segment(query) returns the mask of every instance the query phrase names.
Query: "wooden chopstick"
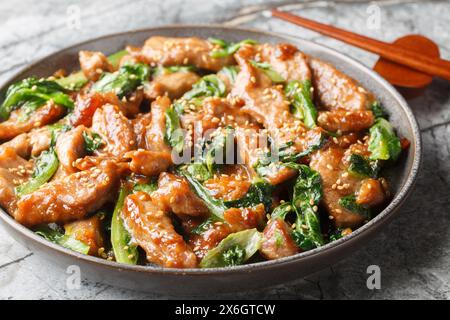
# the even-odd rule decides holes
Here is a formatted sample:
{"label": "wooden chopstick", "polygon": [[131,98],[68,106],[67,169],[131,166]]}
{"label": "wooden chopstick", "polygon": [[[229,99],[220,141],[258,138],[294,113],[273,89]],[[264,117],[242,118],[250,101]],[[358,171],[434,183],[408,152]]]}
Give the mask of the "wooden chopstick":
{"label": "wooden chopstick", "polygon": [[342,41],[355,46],[377,54],[386,59],[397,63],[406,66],[433,76],[437,76],[450,81],[450,61],[442,59],[429,57],[392,44],[371,38],[332,26],[301,17],[285,12],[280,11],[272,8],[271,12],[272,16],[276,17],[288,22],[313,30],[322,34]]}

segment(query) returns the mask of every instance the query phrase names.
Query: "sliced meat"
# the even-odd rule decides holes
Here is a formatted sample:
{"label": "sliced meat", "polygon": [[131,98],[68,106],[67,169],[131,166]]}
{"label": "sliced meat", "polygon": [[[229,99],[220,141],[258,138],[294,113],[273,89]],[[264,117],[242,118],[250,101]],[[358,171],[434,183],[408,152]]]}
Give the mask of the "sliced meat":
{"label": "sliced meat", "polygon": [[0,123],[0,141],[11,139],[22,133],[28,132],[35,128],[37,128],[54,122],[64,115],[65,111],[65,108],[50,102],[34,111],[25,117],[23,109],[19,109],[12,112],[8,120]]}
{"label": "sliced meat", "polygon": [[83,218],[88,214],[94,212],[103,206],[109,200],[116,190],[118,185],[120,172],[117,165],[112,161],[102,161],[98,167],[95,167],[63,177],[62,179],[54,180],[44,185],[39,189],[20,198],[17,203],[17,209],[14,213],[14,218],[20,223],[29,227],[44,223],[64,223]]}
{"label": "sliced meat", "polygon": [[224,213],[224,220],[230,225],[234,232],[235,232],[247,229],[256,228],[260,227],[263,223],[265,218],[265,208],[263,204],[259,204],[254,207],[248,208],[233,208],[227,209]]}
{"label": "sliced meat", "polygon": [[64,225],[65,233],[66,234],[71,236],[77,240],[82,242],[89,246],[89,250],[88,254],[94,256],[102,256],[100,249],[104,249],[104,237],[102,227],[102,221],[101,216],[95,215],[90,218],[72,222]]}
{"label": "sliced meat", "polygon": [[181,216],[205,216],[210,212],[202,200],[192,191],[186,179],[174,175],[166,172],[165,172],[160,175],[158,182],[158,189],[151,194],[153,199],[163,210],[167,212],[169,211]]}
{"label": "sliced meat", "polygon": [[255,67],[248,61],[256,55],[255,50],[251,47],[243,47],[235,55],[237,61],[240,67],[240,71],[237,76],[236,81],[231,93],[235,97],[242,99],[246,104],[242,107],[242,111],[248,114],[261,123],[269,130],[281,128],[286,121],[290,118],[289,113],[289,104],[285,99],[282,86],[274,86],[270,78],[263,72]]}
{"label": "sliced meat", "polygon": [[346,168],[342,163],[345,150],[332,144],[330,147],[322,149],[312,155],[310,165],[312,169],[318,171],[322,179],[323,195],[323,201],[324,205],[332,217],[335,224],[339,227],[352,227],[360,225],[366,219],[363,216],[356,214],[340,206],[338,202],[341,197],[354,194],[357,189],[359,179],[353,177],[347,173]]}
{"label": "sliced meat", "polygon": [[51,140],[51,132],[46,126],[41,128],[34,129],[27,133],[23,133],[17,136],[11,140],[1,145],[0,148],[13,148],[17,154],[21,157],[26,159],[31,156],[36,157],[43,151],[47,150],[50,146]]}
{"label": "sliced meat", "polygon": [[171,152],[171,148],[165,141],[166,123],[166,119],[165,115],[166,111],[170,108],[171,104],[171,100],[167,97],[160,97],[154,101],[151,106],[151,122],[150,126],[146,130],[146,134],[147,150],[165,152]]}
{"label": "sliced meat", "polygon": [[146,148],[146,129],[151,123],[151,113],[141,113],[136,116],[136,118],[131,120],[131,121],[134,131],[136,139],[136,144],[137,148]]}
{"label": "sliced meat", "polygon": [[202,259],[206,254],[210,250],[214,248],[225,238],[234,231],[232,229],[229,225],[222,222],[217,222],[213,223],[204,231],[200,234],[195,234],[188,232],[193,228],[190,226],[186,228],[186,225],[192,222],[192,220],[183,222],[183,226],[187,229],[188,233],[190,233],[188,242],[190,246],[193,250],[198,259]]}
{"label": "sliced meat", "polygon": [[104,93],[96,92],[82,93],[78,94],[74,110],[70,117],[70,122],[73,126],[84,125],[87,127],[91,127],[93,117],[97,109],[108,103],[119,107],[119,109],[125,116],[130,117],[139,113],[141,103],[143,98],[143,94],[142,90],[136,90],[130,97],[120,100],[115,93],[111,92]]}
{"label": "sliced meat", "polygon": [[275,45],[265,44],[257,47],[260,59],[270,64],[274,70],[282,76],[286,81],[290,81],[294,80],[303,81],[311,79],[311,72],[309,68],[306,55],[300,51],[295,46],[285,43]]}
{"label": "sliced meat", "polygon": [[[153,36],[146,41],[140,52],[137,53],[138,58],[143,60],[149,64],[157,64],[166,66],[183,65],[193,65],[199,68],[215,71],[218,71],[225,66],[233,63],[233,57],[215,58],[210,56],[211,51],[216,47],[209,42],[205,40],[193,37],[191,38],[173,38],[169,37]],[[132,50],[127,50],[132,54],[136,54],[136,51]]]}
{"label": "sliced meat", "polygon": [[27,133],[22,133],[11,140],[1,145],[0,146],[0,150],[2,150],[6,148],[10,148],[14,150],[17,154],[18,155],[23,158],[28,158],[31,154],[31,149],[32,147],[30,142],[30,138]]}
{"label": "sliced meat", "polygon": [[15,187],[22,184],[28,180],[33,170],[32,167],[32,163],[25,160],[18,155],[13,148],[2,147],[4,148],[0,148],[0,206],[4,208],[8,213],[13,214],[16,208],[16,203],[17,199],[15,193]]}
{"label": "sliced meat", "polygon": [[131,159],[130,170],[135,173],[153,176],[165,171],[172,163],[171,147],[166,144],[164,136],[166,129],[165,120],[166,122],[165,114],[166,110],[170,107],[171,103],[170,98],[163,96],[165,97],[160,97],[151,104],[151,123],[146,129],[146,149],[140,149],[129,152],[124,156]]}
{"label": "sliced meat", "polygon": [[56,151],[61,168],[65,174],[69,174],[74,173],[78,171],[74,165],[75,160],[82,157],[86,155],[85,141],[82,133],[88,130],[82,125],[67,132],[61,133],[58,138],[56,144]]}
{"label": "sliced meat", "polygon": [[159,208],[148,194],[143,192],[138,192],[126,197],[121,215],[127,228],[135,241],[146,253],[148,261],[168,268],[193,268],[197,266],[197,259],[195,255],[183,239],[183,237],[175,231],[172,222],[167,214]]}
{"label": "sliced meat", "polygon": [[361,185],[357,193],[356,201],[358,204],[373,207],[382,204],[386,199],[386,193],[380,180],[376,179],[369,178],[362,181]]}
{"label": "sliced meat", "polygon": [[332,111],[323,111],[319,113],[318,120],[318,125],[329,131],[333,131],[334,132],[338,131],[342,132],[359,131],[367,129],[371,127],[374,122],[374,116],[371,110],[365,111],[366,110],[357,111],[351,111],[343,109],[337,109]]}
{"label": "sliced meat", "polygon": [[171,99],[176,99],[181,97],[185,92],[189,91],[196,82],[200,80],[200,77],[196,73],[192,72],[176,72],[174,73],[169,73],[163,74],[156,76],[150,84],[144,88],[144,96],[148,99],[153,100],[160,96],[166,95]]}
{"label": "sliced meat", "polygon": [[31,156],[35,157],[39,155],[41,152],[49,149],[51,142],[51,132],[47,127],[43,127],[41,128],[35,129],[28,133],[29,140],[31,145]]}
{"label": "sliced meat", "polygon": [[93,119],[92,130],[101,136],[105,144],[99,151],[100,153],[104,153],[118,157],[129,151],[136,149],[136,141],[133,128],[130,122],[123,114],[118,107],[110,104],[107,104],[96,110]]}
{"label": "sliced meat", "polygon": [[315,58],[309,57],[309,65],[312,71],[313,85],[315,92],[316,103],[320,106],[329,110],[334,110],[339,108],[349,110],[367,110],[374,100],[373,96],[363,88],[353,79],[341,72],[331,65]]}
{"label": "sliced meat", "polygon": [[84,74],[88,79],[93,81],[97,81],[103,72],[109,72],[113,71],[113,67],[111,65],[108,61],[106,56],[102,53],[97,51],[79,51],[79,58],[80,66]]}
{"label": "sliced meat", "polygon": [[370,207],[378,205],[386,199],[386,193],[380,181],[375,179],[361,177],[357,177],[348,173],[348,159],[351,154],[358,154],[363,156],[367,156],[371,153],[367,150],[367,145],[359,142],[350,147],[346,150],[334,144],[330,144],[327,148],[322,149],[312,155],[310,165],[312,169],[318,171],[322,178],[323,194],[323,202],[337,227],[348,227],[353,228],[362,224],[368,218],[343,208],[339,203],[339,199],[345,196],[351,195],[355,195],[357,199],[357,203]]}
{"label": "sliced meat", "polygon": [[231,173],[227,172],[226,174],[217,174],[212,178],[204,182],[204,186],[209,189],[211,195],[218,199],[222,199],[226,201],[239,199],[245,196],[251,184],[248,174],[241,165],[235,165],[236,169]]}
{"label": "sliced meat", "polygon": [[125,154],[125,158],[131,159],[129,166],[130,170],[135,173],[144,175],[149,176],[156,176],[163,172],[167,170],[172,163],[172,157],[170,153],[164,152],[152,151],[140,149],[138,150],[129,152]]}
{"label": "sliced meat", "polygon": [[268,259],[271,260],[277,259],[293,255],[301,251],[300,250],[293,240],[291,236],[291,229],[287,223],[280,219],[274,219],[269,221],[263,232],[263,238],[260,251],[263,256]]}

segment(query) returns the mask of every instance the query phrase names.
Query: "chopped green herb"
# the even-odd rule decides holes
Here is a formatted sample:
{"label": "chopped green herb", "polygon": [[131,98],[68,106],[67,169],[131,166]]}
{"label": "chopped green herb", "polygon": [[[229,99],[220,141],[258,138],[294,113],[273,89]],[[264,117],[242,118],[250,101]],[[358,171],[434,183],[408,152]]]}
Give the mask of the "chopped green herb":
{"label": "chopped green herb", "polygon": [[127,64],[121,67],[117,72],[111,73],[103,73],[100,79],[92,86],[92,90],[100,92],[113,92],[120,98],[124,97],[132,92],[138,87],[143,84],[143,82],[148,80],[150,76],[150,67],[144,64],[137,63],[139,64]]}
{"label": "chopped green herb", "polygon": [[68,94],[66,94],[64,88],[54,81],[42,79],[38,79],[34,77],[29,77],[10,86],[7,91],[5,99],[0,107],[0,118],[4,120],[8,119],[12,111],[20,108],[24,108],[24,116],[31,113],[35,110],[44,105],[49,101],[53,101],[55,104],[63,106],[70,110],[74,108],[74,103]]}
{"label": "chopped green herb", "polygon": [[377,101],[376,101],[371,105],[371,109],[376,119],[377,118],[383,118],[388,119],[388,115],[386,111],[381,104]]}
{"label": "chopped green herb", "polygon": [[120,215],[120,213],[123,207],[125,198],[128,194],[127,188],[122,187],[119,194],[113,214],[111,221],[111,241],[116,261],[120,263],[135,265],[137,262],[139,257],[139,253],[137,247],[131,243],[132,238],[127,229],[125,228],[124,223]]}
{"label": "chopped green herb", "polygon": [[224,267],[238,265],[243,263],[253,256],[260,248],[262,236],[255,228],[246,230],[230,234],[214,248],[207,253],[200,263],[200,268],[205,268]]}
{"label": "chopped green herb", "polygon": [[56,152],[52,146],[49,150],[43,151],[37,159],[34,171],[30,180],[24,184],[16,187],[15,193],[20,197],[35,191],[52,178],[58,169],[59,163]]}
{"label": "chopped green herb", "polygon": [[382,118],[378,118],[375,123],[369,130],[370,136],[368,149],[371,153],[370,160],[389,160],[396,161],[399,156],[401,152],[401,148],[400,139],[396,135],[392,126],[387,120]]}
{"label": "chopped green herb", "polygon": [[362,177],[377,178],[378,174],[380,170],[380,166],[379,161],[375,160],[376,161],[372,161],[358,154],[352,154],[349,159],[349,165],[347,171],[353,175],[358,177]]}
{"label": "chopped green herb", "polygon": [[226,86],[221,79],[214,74],[209,75],[205,76],[196,83],[194,84],[192,89],[184,94],[182,98],[189,100],[194,98],[215,96],[218,97],[224,97],[226,93]]}
{"label": "chopped green herb", "polygon": [[285,82],[285,80],[279,73],[274,70],[272,66],[268,63],[263,62],[259,62],[252,60],[250,60],[251,65],[261,70],[275,83],[280,83]]}
{"label": "chopped green herb", "polygon": [[101,137],[98,133],[92,132],[83,131],[82,135],[83,135],[85,146],[85,148],[88,154],[92,154],[93,153],[101,147],[103,143],[103,141]]}
{"label": "chopped green herb", "polygon": [[293,115],[297,118],[303,121],[308,128],[312,128],[316,126],[316,122],[318,113],[312,101],[312,94],[311,90],[312,86],[310,80],[305,80],[304,82],[296,81],[291,81],[286,85],[285,89],[285,93],[288,98],[291,102],[292,110]]}
{"label": "chopped green herb", "polygon": [[356,200],[356,196],[354,195],[350,195],[348,196],[342,197],[338,202],[340,206],[341,206],[351,212],[360,215],[369,219],[371,218],[371,213],[370,209],[364,206],[357,203]]}
{"label": "chopped green herb", "polygon": [[229,56],[233,54],[238,51],[240,47],[241,47],[245,44],[248,44],[253,45],[258,43],[254,40],[248,39],[241,41],[237,43],[230,42],[226,42],[225,40],[214,38],[209,38],[208,41],[215,45],[219,46],[221,48],[211,51],[210,56],[214,58],[220,58]]}
{"label": "chopped green herb", "polygon": [[172,106],[166,110],[165,116],[166,120],[166,129],[165,138],[167,143],[173,148],[175,152],[180,153],[183,151],[184,145],[184,139],[183,130],[181,129],[179,116],[175,110],[174,106]]}
{"label": "chopped green herb", "polygon": [[86,244],[78,240],[67,234],[65,234],[55,226],[52,227],[48,225],[41,225],[35,229],[35,233],[39,235],[47,240],[57,244],[74,251],[84,254],[88,254],[90,249],[89,245]]}

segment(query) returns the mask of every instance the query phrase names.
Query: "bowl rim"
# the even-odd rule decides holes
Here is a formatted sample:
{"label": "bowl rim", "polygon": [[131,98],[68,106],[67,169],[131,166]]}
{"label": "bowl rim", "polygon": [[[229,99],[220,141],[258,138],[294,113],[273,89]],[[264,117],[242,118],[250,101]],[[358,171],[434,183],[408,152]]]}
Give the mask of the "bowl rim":
{"label": "bowl rim", "polygon": [[125,270],[142,273],[169,275],[188,275],[193,276],[216,275],[250,272],[281,266],[312,258],[321,255],[329,254],[341,247],[347,246],[370,234],[370,229],[382,226],[382,222],[390,219],[401,206],[410,194],[417,179],[422,160],[421,135],[418,123],[411,109],[405,100],[396,89],[377,73],[364,65],[359,61],[325,45],[306,39],[282,33],[261,30],[253,28],[236,27],[217,24],[171,24],[154,27],[134,29],[122,32],[104,35],[73,44],[58,50],[32,62],[19,70],[0,83],[0,90],[2,90],[17,77],[41,63],[50,59],[61,52],[77,47],[114,37],[143,32],[155,32],[159,30],[197,28],[205,29],[249,32],[271,37],[293,41],[302,41],[350,64],[362,72],[367,74],[385,88],[399,104],[405,113],[413,134],[415,150],[412,154],[413,158],[412,164],[404,184],[400,186],[399,191],[386,207],[374,218],[348,235],[317,248],[283,258],[230,267],[210,268],[165,268],[157,266],[128,265],[87,255],[70,250],[46,240],[14,220],[7,212],[0,208],[0,219],[10,227],[32,241],[36,242],[42,246],[51,248],[57,253],[91,264],[121,271]]}

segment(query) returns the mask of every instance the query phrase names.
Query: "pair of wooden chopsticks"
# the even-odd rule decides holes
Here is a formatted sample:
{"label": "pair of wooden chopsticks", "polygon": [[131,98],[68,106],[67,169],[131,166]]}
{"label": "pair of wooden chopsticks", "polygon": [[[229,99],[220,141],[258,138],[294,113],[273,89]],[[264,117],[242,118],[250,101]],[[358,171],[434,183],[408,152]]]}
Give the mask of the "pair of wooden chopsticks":
{"label": "pair of wooden chopsticks", "polygon": [[313,30],[322,34],[342,41],[355,46],[377,54],[386,59],[422,72],[430,75],[439,77],[450,81],[450,61],[437,58],[431,58],[425,55],[421,54],[399,47],[395,45],[341,29],[336,27],[321,23],[285,12],[273,8],[271,15],[294,24]]}

